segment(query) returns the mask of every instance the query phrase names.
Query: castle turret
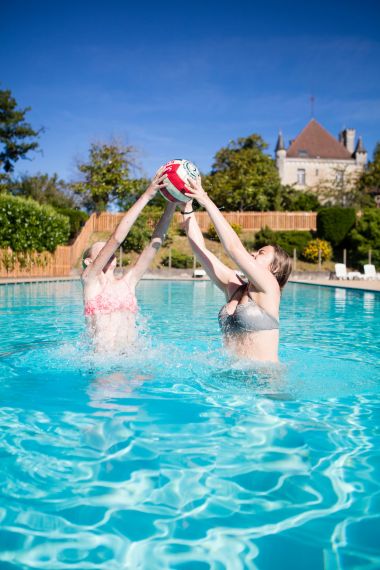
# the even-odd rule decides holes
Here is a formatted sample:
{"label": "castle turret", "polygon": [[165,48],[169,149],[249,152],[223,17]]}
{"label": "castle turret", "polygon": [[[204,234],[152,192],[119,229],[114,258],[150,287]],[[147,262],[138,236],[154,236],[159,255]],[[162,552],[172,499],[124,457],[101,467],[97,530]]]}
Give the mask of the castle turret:
{"label": "castle turret", "polygon": [[363,138],[359,136],[358,141],[355,149],[354,156],[357,164],[364,165],[366,165],[367,161],[367,152],[364,146],[362,139]]}
{"label": "castle turret", "polygon": [[286,152],[284,144],[283,136],[281,131],[279,131],[277,142],[275,149],[276,159],[276,165],[279,172],[280,179],[282,180],[284,172],[284,168],[286,155]]}

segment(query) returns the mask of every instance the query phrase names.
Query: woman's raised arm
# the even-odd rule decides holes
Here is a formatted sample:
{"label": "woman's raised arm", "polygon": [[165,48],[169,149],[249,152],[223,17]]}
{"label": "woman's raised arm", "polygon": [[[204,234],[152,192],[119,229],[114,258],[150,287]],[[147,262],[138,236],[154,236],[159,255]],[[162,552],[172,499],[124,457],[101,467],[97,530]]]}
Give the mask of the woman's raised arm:
{"label": "woman's raised arm", "polygon": [[187,189],[187,194],[192,198],[196,199],[207,211],[212,221],[219,236],[221,242],[227,254],[236,264],[247,277],[256,287],[258,291],[267,292],[273,289],[277,290],[278,286],[277,281],[273,274],[264,267],[257,263],[251,255],[245,248],[238,236],[213,202],[208,196],[201,185],[201,181],[195,182],[188,180]]}
{"label": "woman's raised arm", "polygon": [[186,232],[192,249],[197,259],[201,264],[212,281],[221,289],[225,292],[228,285],[235,276],[235,272],[220,261],[211,251],[207,249],[203,236],[193,211],[192,202],[187,202],[182,211],[184,218],[184,223]]}

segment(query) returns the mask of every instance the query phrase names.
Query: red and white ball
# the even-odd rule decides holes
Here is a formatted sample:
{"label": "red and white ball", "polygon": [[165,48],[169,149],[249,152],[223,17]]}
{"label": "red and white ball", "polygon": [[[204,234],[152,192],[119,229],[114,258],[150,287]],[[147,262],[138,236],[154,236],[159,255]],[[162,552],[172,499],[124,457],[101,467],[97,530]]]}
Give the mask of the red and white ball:
{"label": "red and white ball", "polygon": [[165,188],[161,189],[160,191],[164,198],[172,202],[180,201],[181,202],[188,202],[191,198],[185,195],[186,189],[186,184],[188,179],[196,181],[200,176],[198,168],[190,161],[182,159],[179,159],[170,161],[163,166],[162,176],[164,176]]}

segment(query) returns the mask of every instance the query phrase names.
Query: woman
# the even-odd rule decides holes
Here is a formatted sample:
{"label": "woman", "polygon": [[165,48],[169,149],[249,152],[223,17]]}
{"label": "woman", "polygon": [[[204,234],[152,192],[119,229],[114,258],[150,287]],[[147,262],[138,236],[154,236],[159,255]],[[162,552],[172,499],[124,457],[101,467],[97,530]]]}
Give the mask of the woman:
{"label": "woman", "polygon": [[138,308],[135,293],[136,286],[150,265],[162,243],[176,206],[176,204],[169,203],[155,229],[149,244],[143,251],[136,262],[121,278],[117,278],[114,273],[116,265],[115,253],[127,236],[131,228],[146,204],[154,197],[159,189],[164,186],[158,171],[148,188],[124,216],[120,223],[107,242],[96,242],[83,254],[83,263],[85,268],[82,274],[82,279],[84,298],[84,310],[96,350],[101,351],[124,351],[136,338],[136,330],[135,321]]}
{"label": "woman", "polygon": [[187,195],[196,201],[206,209],[215,227],[225,251],[247,278],[247,283],[236,272],[225,265],[207,249],[201,232],[193,212],[192,203],[188,202],[182,210],[185,221],[185,228],[193,251],[213,282],[225,293],[227,302],[219,312],[219,323],[223,333],[226,346],[234,354],[241,357],[262,361],[278,362],[279,324],[279,309],[282,289],[285,285],[291,272],[291,261],[287,253],[278,246],[268,245],[253,253],[249,253],[244,247],[237,235],[204,190],[200,179],[195,182],[188,180]]}

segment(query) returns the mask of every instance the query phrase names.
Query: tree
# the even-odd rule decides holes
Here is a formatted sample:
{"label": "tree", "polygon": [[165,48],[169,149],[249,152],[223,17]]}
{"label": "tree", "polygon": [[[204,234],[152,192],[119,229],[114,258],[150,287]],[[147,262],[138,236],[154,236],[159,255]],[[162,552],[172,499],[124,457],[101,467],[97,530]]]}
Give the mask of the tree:
{"label": "tree", "polygon": [[373,155],[373,160],[368,165],[367,169],[363,173],[358,182],[358,186],[360,191],[367,197],[371,195],[376,196],[380,196],[380,142],[378,142],[375,147]]}
{"label": "tree", "polygon": [[309,191],[303,192],[291,186],[282,186],[280,193],[280,209],[287,211],[317,211],[321,206],[316,193]]}
{"label": "tree", "polygon": [[371,249],[372,253],[372,263],[378,266],[380,265],[380,209],[376,208],[365,208],[357,221],[354,229],[352,229],[349,235],[349,252],[350,258],[355,262],[363,265],[368,263],[368,254]]}
{"label": "tree", "polygon": [[117,198],[122,199],[133,198],[136,188],[129,178],[130,169],[134,164],[133,155],[135,151],[133,147],[126,146],[113,142],[109,144],[103,143],[93,143],[90,148],[88,161],[79,163],[78,168],[79,172],[83,175],[83,179],[72,184],[71,187],[75,194],[82,196],[84,206],[89,211],[98,213],[106,210],[108,205]]}
{"label": "tree", "polygon": [[12,96],[10,90],[0,90],[0,169],[4,172],[2,177],[4,180],[4,173],[7,174],[13,172],[15,163],[21,158],[25,158],[29,152],[38,148],[38,142],[35,140],[39,135],[42,130],[35,131],[28,122],[25,121],[25,115],[30,110],[30,106],[23,109],[18,109],[16,100]]}
{"label": "tree", "polygon": [[47,174],[37,174],[33,176],[23,175],[17,180],[12,180],[7,186],[8,191],[15,196],[20,196],[33,199],[41,204],[48,204],[56,208],[75,208],[76,204],[68,186],[63,180],[59,179],[57,174],[50,176]]}
{"label": "tree", "polygon": [[335,167],[335,175],[333,180],[325,180],[320,182],[313,190],[325,207],[326,206],[355,207],[359,208],[363,207],[373,205],[373,201],[368,194],[365,193],[360,185],[360,174],[356,172],[352,173],[348,172],[348,166]]}
{"label": "tree", "polygon": [[268,146],[259,135],[253,134],[244,138],[239,138],[235,141],[231,141],[229,145],[220,149],[215,156],[211,174],[205,178],[205,185],[210,195],[219,207],[224,207],[229,210],[257,210],[261,211],[277,209],[279,205],[280,187],[280,180],[274,160],[268,155],[263,152]]}

